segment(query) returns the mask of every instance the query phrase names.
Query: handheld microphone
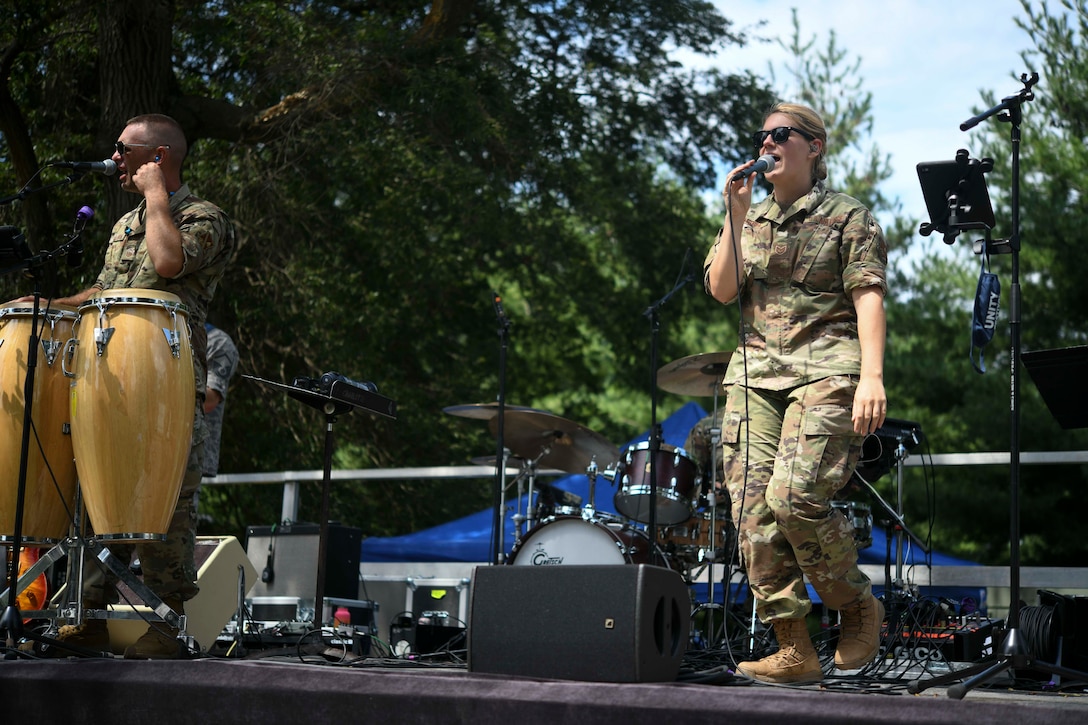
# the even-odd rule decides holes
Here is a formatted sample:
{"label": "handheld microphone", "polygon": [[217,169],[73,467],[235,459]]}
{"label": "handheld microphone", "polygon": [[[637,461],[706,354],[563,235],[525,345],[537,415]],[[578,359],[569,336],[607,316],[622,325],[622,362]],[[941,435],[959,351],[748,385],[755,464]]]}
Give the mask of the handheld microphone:
{"label": "handheld microphone", "polygon": [[275,576],[273,561],[274,557],[274,531],[270,536],[270,541],[266,561],[266,565],[261,573],[260,579],[264,583],[270,585],[274,582]]}
{"label": "handheld microphone", "polygon": [[67,263],[69,267],[77,267],[81,264],[83,251],[83,245],[80,237],[88,221],[94,216],[94,212],[92,208],[85,205],[78,210],[71,238],[72,242],[68,252]]}
{"label": "handheld microphone", "polygon": [[769,154],[764,154],[748,169],[735,173],[731,180],[733,182],[744,180],[750,175],[758,173],[766,173],[773,170],[776,162],[774,157]]}
{"label": "handheld microphone", "polygon": [[62,161],[50,163],[50,166],[62,168],[68,168],[78,172],[91,172],[100,173],[107,176],[113,176],[117,171],[117,164],[111,159],[106,159],[102,161],[92,162],[80,162]]}

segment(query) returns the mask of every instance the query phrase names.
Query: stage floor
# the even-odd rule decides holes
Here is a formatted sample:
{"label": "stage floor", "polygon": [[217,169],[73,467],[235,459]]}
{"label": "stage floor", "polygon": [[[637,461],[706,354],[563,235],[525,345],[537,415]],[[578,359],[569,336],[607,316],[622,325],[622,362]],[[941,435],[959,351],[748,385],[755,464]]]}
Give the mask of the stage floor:
{"label": "stage floor", "polygon": [[760,685],[737,679],[721,667],[704,671],[685,662],[677,682],[655,683],[580,682],[480,674],[447,657],[443,661],[352,658],[341,649],[306,646],[294,651],[261,652],[242,660],[213,657],[180,661],[131,661],[118,658],[14,659],[0,661],[0,705],[5,711],[4,722],[139,723],[225,723],[240,724],[361,722],[372,723],[670,723],[885,723],[1067,723],[1088,721],[1088,689],[1083,686],[1057,691],[1016,687],[1005,675],[968,692],[962,700],[950,698],[942,686],[909,695],[906,684],[919,676],[908,673],[895,677],[834,676],[817,685],[787,687]]}

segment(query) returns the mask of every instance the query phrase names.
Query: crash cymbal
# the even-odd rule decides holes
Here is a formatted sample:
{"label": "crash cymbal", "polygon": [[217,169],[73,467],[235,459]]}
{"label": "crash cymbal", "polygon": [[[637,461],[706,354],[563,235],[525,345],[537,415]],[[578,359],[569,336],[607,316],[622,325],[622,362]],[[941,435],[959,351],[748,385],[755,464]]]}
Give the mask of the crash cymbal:
{"label": "crash cymbal", "polygon": [[[443,412],[453,415],[462,417],[485,420],[489,420],[498,415],[498,402],[490,402],[490,403],[468,404],[450,406],[443,408]],[[505,414],[514,411],[528,411],[544,413],[544,411],[528,407],[505,404]]]}
{"label": "crash cymbal", "polygon": [[732,352],[712,352],[710,353],[700,353],[679,359],[665,365],[658,370],[658,386],[665,391],[683,395],[700,396],[712,396],[716,388],[722,384]]}
{"label": "crash cymbal", "polygon": [[[584,472],[594,458],[599,468],[603,469],[619,459],[618,448],[601,435],[581,425],[549,413],[538,411],[511,411],[504,416],[503,445],[519,456],[537,461],[540,466],[553,468],[573,473]],[[492,418],[488,426],[493,435],[498,435],[498,418]]]}

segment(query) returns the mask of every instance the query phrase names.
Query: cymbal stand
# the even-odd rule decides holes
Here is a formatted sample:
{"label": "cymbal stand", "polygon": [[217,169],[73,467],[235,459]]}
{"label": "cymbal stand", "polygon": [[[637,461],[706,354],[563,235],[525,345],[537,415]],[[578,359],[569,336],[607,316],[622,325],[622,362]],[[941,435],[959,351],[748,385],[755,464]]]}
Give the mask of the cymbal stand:
{"label": "cymbal stand", "polygon": [[908,588],[904,575],[905,561],[905,537],[914,541],[924,554],[929,554],[929,550],[924,541],[920,538],[907,526],[903,517],[904,503],[904,462],[908,456],[908,450],[904,442],[905,438],[896,436],[896,448],[893,455],[896,463],[897,497],[897,505],[894,507],[887,503],[871,483],[856,471],[853,477],[866,487],[872,497],[880,506],[888,516],[888,521],[894,529],[897,552],[896,556],[895,577],[889,584],[897,591],[906,592]]}
{"label": "cymbal stand", "polygon": [[[528,523],[527,529],[533,527],[536,523],[536,517],[533,503],[535,492],[535,475],[537,461],[524,461],[521,470],[516,478],[517,488],[517,510],[513,518],[515,529],[515,543],[520,541],[523,537],[522,525]],[[522,509],[523,501],[526,507],[523,515]],[[501,554],[505,558],[505,553]]]}
{"label": "cymbal stand", "polygon": [[595,491],[596,481],[599,471],[595,454],[586,468],[586,473],[589,483],[588,495],[589,500],[582,510],[582,517],[587,521],[592,521],[596,518],[595,505]]}
{"label": "cymbal stand", "polygon": [[[724,380],[724,375],[714,386],[710,433],[711,438],[710,449],[710,465],[707,473],[709,480],[708,494],[709,526],[708,546],[710,555],[707,560],[707,574],[708,592],[707,597],[709,625],[708,632],[714,632],[713,615],[715,598],[714,589],[715,583],[714,568],[714,562],[717,555],[717,530],[718,526],[717,511],[717,493],[715,489],[715,480],[717,472],[717,463],[721,442],[721,427],[717,422],[717,413],[719,405],[719,391]],[[728,593],[723,589],[723,599],[728,601]],[[723,609],[723,628],[725,620],[725,613]],[[724,566],[728,572],[728,563]]]}
{"label": "cymbal stand", "polygon": [[492,291],[491,296],[498,323],[498,335],[500,340],[499,353],[499,381],[497,423],[497,458],[502,466],[497,470],[493,486],[492,544],[491,563],[495,564],[502,563],[505,556],[505,550],[503,546],[504,526],[502,519],[504,510],[503,498],[505,494],[505,410],[507,353],[510,335],[510,319],[505,315],[501,297],[497,291]]}
{"label": "cymbal stand", "polygon": [[692,250],[688,247],[682,262],[681,271],[678,281],[668,293],[648,307],[642,314],[650,320],[651,335],[650,354],[650,364],[651,378],[650,382],[651,420],[647,454],[649,463],[650,501],[647,528],[651,541],[655,546],[658,539],[657,516],[657,455],[661,448],[661,427],[657,419],[658,389],[658,346],[660,327],[660,310],[669,300],[685,286],[696,279],[696,273],[684,274]]}

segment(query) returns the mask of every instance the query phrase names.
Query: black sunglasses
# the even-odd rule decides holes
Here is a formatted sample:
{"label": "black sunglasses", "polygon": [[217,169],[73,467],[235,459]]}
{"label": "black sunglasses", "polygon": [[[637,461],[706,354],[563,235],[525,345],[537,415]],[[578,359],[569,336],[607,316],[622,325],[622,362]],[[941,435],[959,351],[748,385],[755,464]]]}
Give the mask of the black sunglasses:
{"label": "black sunglasses", "polygon": [[[115,149],[119,155],[124,156],[128,151],[130,149],[139,147],[150,148],[158,147],[158,145],[146,144],[137,144],[133,143],[127,144],[121,141],[117,141],[115,144]],[[163,148],[169,149],[170,145],[162,145]]]}
{"label": "black sunglasses", "polygon": [[761,130],[753,133],[752,138],[754,146],[758,149],[762,146],[766,138],[770,136],[775,144],[781,145],[787,141],[792,131],[796,132],[804,137],[807,141],[812,141],[816,138],[811,134],[799,128],[788,126],[782,126],[769,130]]}

